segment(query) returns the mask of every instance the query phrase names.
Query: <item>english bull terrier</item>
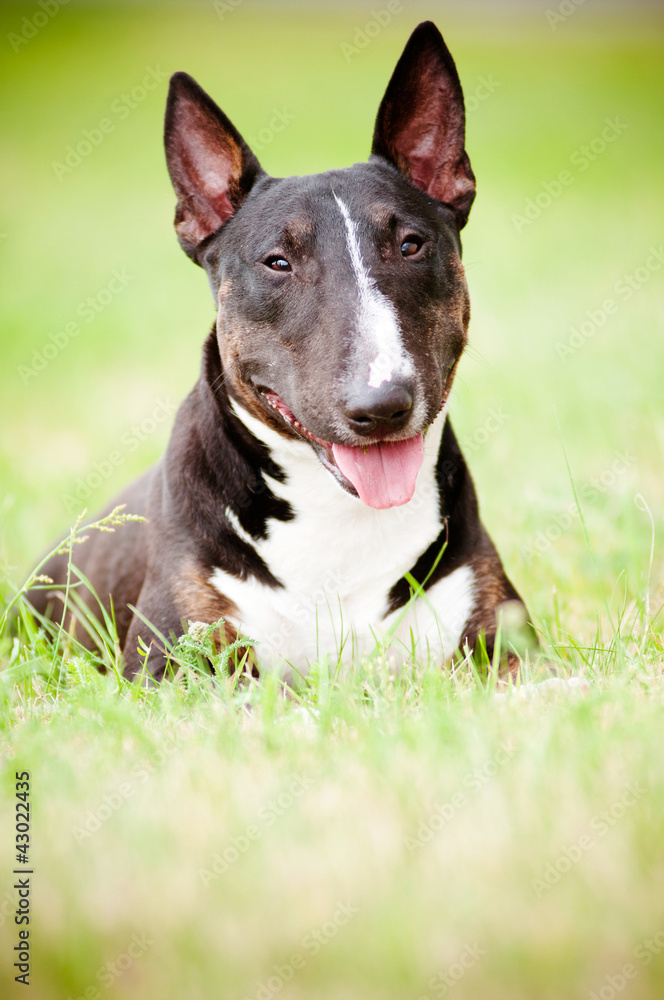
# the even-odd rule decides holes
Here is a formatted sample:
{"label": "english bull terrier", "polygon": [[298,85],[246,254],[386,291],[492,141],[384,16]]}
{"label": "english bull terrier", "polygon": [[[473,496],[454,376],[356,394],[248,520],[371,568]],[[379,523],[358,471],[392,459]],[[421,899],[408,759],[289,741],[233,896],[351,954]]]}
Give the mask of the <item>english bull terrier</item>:
{"label": "english bull terrier", "polygon": [[[369,161],[311,176],[276,178],[267,175],[235,127],[191,77],[177,72],[171,79],[165,122],[166,161],[177,197],[176,232],[186,254],[206,271],[219,313],[205,344],[200,378],[178,413],[166,455],[116,501],[146,518],[111,534],[97,534],[75,552],[78,564],[107,608],[113,603],[127,677],[146,669],[159,680],[169,657],[148,623],[165,636],[178,638],[190,622],[224,622],[222,641],[251,636],[255,668],[304,673],[321,654],[352,660],[385,639],[397,661],[415,655],[442,663],[460,649],[475,648],[481,636],[491,657],[500,609],[506,602],[528,616],[480,519],[475,489],[446,412],[450,391],[467,338],[469,299],[461,258],[460,236],[475,196],[475,179],[465,148],[465,102],[454,62],[435,25],[420,23],[408,41],[379,108]],[[66,557],[59,555],[45,570],[55,585],[32,596],[38,611],[54,613],[53,593],[66,579]]]}

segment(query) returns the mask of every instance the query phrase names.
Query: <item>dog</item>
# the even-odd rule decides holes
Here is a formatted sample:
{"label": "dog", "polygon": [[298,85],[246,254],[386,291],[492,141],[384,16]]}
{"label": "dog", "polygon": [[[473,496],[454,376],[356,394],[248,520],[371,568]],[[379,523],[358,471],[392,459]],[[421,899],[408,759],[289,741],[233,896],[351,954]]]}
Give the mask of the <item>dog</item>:
{"label": "dog", "polygon": [[[311,176],[269,177],[232,123],[190,76],[180,72],[171,77],[165,120],[165,156],[177,199],[175,227],[181,247],[207,274],[218,314],[204,347],[200,378],[178,412],[165,457],[115,501],[146,520],[127,523],[115,534],[96,534],[76,551],[76,562],[106,610],[113,608],[127,678],[145,670],[159,681],[168,665],[168,650],[156,635],[178,639],[192,622],[220,623],[219,644],[250,637],[253,671],[276,670],[291,678],[325,655],[347,663],[382,644],[394,663],[415,656],[441,665],[457,652],[481,647],[492,658],[502,611],[510,608],[526,624],[529,616],[479,518],[475,489],[446,412],[450,391],[467,338],[470,310],[459,239],[475,197],[475,179],[465,147],[465,102],[454,62],[435,24],[426,21],[414,29],[379,106],[369,161]],[[38,613],[62,619],[61,593],[67,578],[67,556],[59,554],[43,570],[54,583],[30,596]],[[85,592],[90,611],[99,614],[96,598]],[[507,670],[519,661],[509,653]]]}

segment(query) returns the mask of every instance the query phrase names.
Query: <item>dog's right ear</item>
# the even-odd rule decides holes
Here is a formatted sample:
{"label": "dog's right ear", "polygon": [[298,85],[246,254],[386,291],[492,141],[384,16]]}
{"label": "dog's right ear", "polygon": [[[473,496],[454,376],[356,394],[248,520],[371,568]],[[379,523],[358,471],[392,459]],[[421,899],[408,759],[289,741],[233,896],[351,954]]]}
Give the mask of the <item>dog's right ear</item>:
{"label": "dog's right ear", "polygon": [[257,159],[229,120],[199,85],[186,73],[178,72],[171,77],[165,120],[165,146],[168,169],[178,199],[175,220],[175,226],[180,244],[188,255],[198,263],[196,251],[201,241],[220,228],[239,208],[259,175],[263,173]]}

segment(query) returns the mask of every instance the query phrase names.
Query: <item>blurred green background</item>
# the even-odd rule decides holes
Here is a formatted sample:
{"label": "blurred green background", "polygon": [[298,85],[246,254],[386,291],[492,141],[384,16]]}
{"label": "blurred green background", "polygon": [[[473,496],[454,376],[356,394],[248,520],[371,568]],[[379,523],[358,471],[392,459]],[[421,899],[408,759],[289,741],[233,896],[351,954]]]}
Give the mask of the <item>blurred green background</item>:
{"label": "blurred green background", "polygon": [[[199,4],[67,3],[44,0],[44,4],[2,5],[0,269],[2,280],[0,465],[3,561],[15,580],[85,505],[93,512],[162,452],[169,432],[173,409],[196,379],[201,345],[215,314],[205,277],[180,251],[172,231],[173,198],[162,151],[162,118],[169,73],[184,68],[199,80],[257,149],[264,167],[276,175],[317,171],[366,159],[377,105],[409,32],[424,17],[437,21],[456,60],[468,102],[467,146],[478,180],[478,196],[464,238],[464,259],[472,299],[471,346],[459,372],[453,415],[477,483],[485,520],[537,619],[551,613],[554,585],[570,628],[593,622],[599,593],[573,500],[562,444],[579,487],[585,487],[585,516],[604,589],[642,593],[650,540],[648,518],[633,501],[642,492],[661,525],[664,356],[662,286],[664,243],[662,18],[655,4],[565,3],[505,4],[401,3],[387,16],[382,4],[292,4],[251,0]],[[291,120],[281,132],[268,133],[275,109]]]}
{"label": "blurred green background", "polygon": [[[108,961],[124,956],[135,933],[151,941],[96,997],[263,998],[261,984],[349,899],[361,913],[277,994],[286,1000],[406,1000],[445,995],[441,978],[471,946],[487,951],[452,993],[461,1000],[555,1000],[616,993],[617,974],[664,926],[661,642],[637,606],[620,633],[620,610],[646,595],[652,529],[640,495],[655,517],[652,612],[663,604],[664,341],[663,26],[661,4],[584,2],[394,4],[387,24],[385,0],[350,5],[222,0],[215,4],[33,3],[0,7],[1,145],[0,570],[16,580],[84,505],[94,512],[163,451],[175,406],[197,377],[200,347],[215,314],[204,274],[184,257],[171,230],[174,202],[161,148],[167,75],[182,68],[194,75],[257,148],[264,167],[277,175],[322,170],[366,158],[377,105],[409,32],[424,17],[437,21],[457,62],[468,103],[468,149],[478,180],[478,196],[463,241],[472,304],[471,343],[457,378],[452,414],[477,484],[485,521],[536,620],[561,649],[580,647],[565,662],[593,686],[585,698],[506,703],[471,692],[472,678],[433,672],[408,684],[357,672],[335,690],[320,670],[307,714],[266,679],[251,696],[251,714],[205,686],[165,685],[155,692],[118,691],[74,657],[57,692],[14,684],[18,667],[44,669],[5,642],[0,732],[0,840],[5,877],[0,888],[0,993],[25,995],[13,978],[15,891],[10,889],[16,766],[33,771],[35,861],[33,999],[92,998]],[[294,776],[312,782],[236,861],[210,883],[200,878],[289,787]],[[662,996],[663,960],[648,953],[622,996],[643,1000]],[[465,803],[424,849],[410,851],[409,840],[463,789]],[[597,842],[571,870],[570,852],[589,830]],[[575,510],[565,452],[582,502],[590,550]],[[482,789],[469,793],[469,778],[494,774],[508,747],[510,759]],[[598,835],[596,821],[610,809],[620,822]],[[282,132],[265,132],[275,114],[291,119]],[[639,792],[624,816],[627,787]]]}

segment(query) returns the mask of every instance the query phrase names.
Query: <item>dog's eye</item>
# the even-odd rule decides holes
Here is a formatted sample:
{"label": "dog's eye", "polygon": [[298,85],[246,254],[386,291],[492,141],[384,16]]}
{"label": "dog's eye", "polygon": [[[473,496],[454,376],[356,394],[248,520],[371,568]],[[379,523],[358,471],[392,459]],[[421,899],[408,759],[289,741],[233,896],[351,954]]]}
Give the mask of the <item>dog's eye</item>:
{"label": "dog's eye", "polygon": [[410,236],[401,244],[401,252],[404,257],[412,256],[418,252],[422,245],[422,241],[416,236]]}
{"label": "dog's eye", "polygon": [[277,256],[268,257],[263,263],[272,270],[284,273],[289,272],[292,270],[290,263],[285,258]]}

